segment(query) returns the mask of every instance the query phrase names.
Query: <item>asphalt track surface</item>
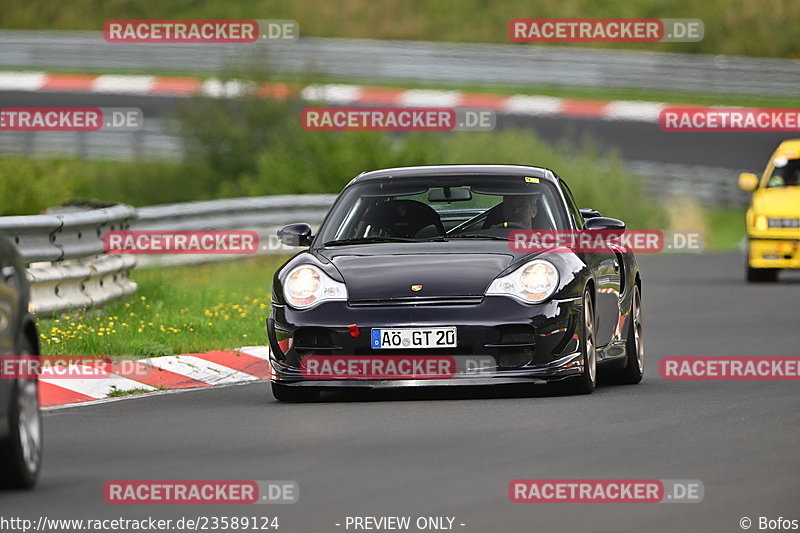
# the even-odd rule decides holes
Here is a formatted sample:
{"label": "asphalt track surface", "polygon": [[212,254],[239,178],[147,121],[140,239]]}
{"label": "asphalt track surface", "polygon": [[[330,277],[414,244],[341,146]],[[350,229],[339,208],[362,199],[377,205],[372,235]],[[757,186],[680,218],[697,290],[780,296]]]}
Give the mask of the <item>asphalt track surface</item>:
{"label": "asphalt track surface", "polygon": [[[2,516],[65,518],[117,518],[277,515],[282,533],[344,531],[345,516],[455,516],[456,531],[533,532],[740,532],[739,519],[748,515],[756,525],[759,516],[800,519],[800,466],[798,413],[800,409],[800,383],[772,381],[720,382],[665,381],[658,376],[658,360],[665,356],[735,355],[743,356],[800,355],[798,316],[800,277],[788,277],[773,285],[745,285],[741,253],[700,255],[666,255],[641,257],[647,362],[645,379],[637,386],[601,386],[590,396],[553,396],[541,387],[449,390],[445,392],[337,393],[316,404],[279,404],[272,399],[266,383],[139,397],[103,404],[50,411],[45,414],[46,454],[40,485],[31,493],[0,493]],[[191,506],[111,505],[103,501],[103,484],[109,480],[241,479],[296,480],[300,488],[300,502],[290,505]],[[705,498],[701,503],[613,504],[513,504],[507,497],[508,482],[517,479],[700,479],[705,485]]]}
{"label": "asphalt track surface", "polygon": [[[567,117],[539,117],[498,115],[498,128],[514,126],[533,130],[543,139],[552,143],[566,143],[576,146],[585,146],[587,139],[602,152],[609,149],[617,151],[623,160],[631,160],[717,167],[736,171],[749,169],[760,174],[766,161],[781,141],[792,136],[788,133],[761,132],[751,133],[739,132],[735,133],[663,132],[657,124]],[[139,107],[146,118],[167,116],[181,104],[191,104],[191,99],[165,96],[144,96],[55,92],[31,92],[9,91],[0,93],[0,105],[11,107],[58,107]]]}

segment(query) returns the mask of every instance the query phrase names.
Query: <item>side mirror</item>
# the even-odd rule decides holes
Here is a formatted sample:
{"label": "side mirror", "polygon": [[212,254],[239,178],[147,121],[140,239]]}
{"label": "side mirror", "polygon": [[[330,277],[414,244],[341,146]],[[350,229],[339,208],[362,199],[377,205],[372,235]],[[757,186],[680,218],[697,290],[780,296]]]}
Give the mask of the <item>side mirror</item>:
{"label": "side mirror", "polygon": [[755,174],[751,173],[741,173],[739,177],[738,183],[740,188],[745,191],[753,191],[757,188],[758,184],[758,178]]}
{"label": "side mirror", "polygon": [[593,217],[585,221],[584,229],[589,231],[606,230],[624,231],[626,227],[625,223],[620,220],[601,216],[599,217]]}
{"label": "side mirror", "polygon": [[580,212],[584,219],[588,219],[593,218],[600,217],[602,216],[600,212],[596,210],[589,208],[580,208]]}
{"label": "side mirror", "polygon": [[303,223],[294,223],[286,226],[278,230],[277,234],[281,243],[288,246],[310,246],[312,239],[312,230],[309,224]]}

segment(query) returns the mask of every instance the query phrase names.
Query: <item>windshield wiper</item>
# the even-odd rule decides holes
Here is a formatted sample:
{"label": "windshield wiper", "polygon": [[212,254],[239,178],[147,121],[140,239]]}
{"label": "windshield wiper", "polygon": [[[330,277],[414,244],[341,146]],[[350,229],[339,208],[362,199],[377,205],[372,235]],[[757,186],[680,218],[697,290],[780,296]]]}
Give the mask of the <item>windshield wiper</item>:
{"label": "windshield wiper", "polygon": [[416,239],[396,237],[369,237],[345,239],[328,241],[324,243],[324,246],[334,246],[360,244],[379,243],[410,242],[420,242]]}
{"label": "windshield wiper", "polygon": [[506,237],[492,235],[472,234],[457,234],[455,235],[448,235],[447,239],[476,239],[497,240],[508,241],[510,238]]}

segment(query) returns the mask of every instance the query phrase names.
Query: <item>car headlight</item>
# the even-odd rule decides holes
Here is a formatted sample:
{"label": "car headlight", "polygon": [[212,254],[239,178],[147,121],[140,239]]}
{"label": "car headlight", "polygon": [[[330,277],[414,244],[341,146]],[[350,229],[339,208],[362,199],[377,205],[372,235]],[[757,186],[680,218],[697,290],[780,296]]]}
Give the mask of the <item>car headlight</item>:
{"label": "car headlight", "polygon": [[526,264],[507,275],[495,279],[487,290],[486,295],[497,295],[510,296],[528,303],[541,303],[550,297],[559,286],[559,274],[557,268],[549,261],[538,259]]}
{"label": "car headlight", "polygon": [[314,306],[324,301],[339,300],[347,300],[347,291],[344,284],[331,278],[317,267],[312,265],[301,265],[292,269],[286,277],[284,283],[284,295],[288,304],[295,308],[306,309]]}

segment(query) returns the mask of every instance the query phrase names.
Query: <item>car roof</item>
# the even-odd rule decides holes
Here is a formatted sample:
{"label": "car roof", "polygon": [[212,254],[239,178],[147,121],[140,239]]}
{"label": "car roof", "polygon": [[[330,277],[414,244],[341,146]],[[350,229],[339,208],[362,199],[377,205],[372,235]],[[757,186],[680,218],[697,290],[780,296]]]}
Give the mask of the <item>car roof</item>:
{"label": "car roof", "polygon": [[800,158],[800,139],[790,139],[782,142],[778,147],[773,155],[773,158],[780,157],[780,156],[787,157],[791,159]]}
{"label": "car roof", "polygon": [[523,176],[540,178],[553,182],[557,181],[554,175],[549,169],[541,167],[514,165],[431,165],[427,166],[414,166],[390,168],[365,172],[353,179],[347,186],[365,181],[411,177],[438,176],[462,176],[471,175],[494,176]]}

